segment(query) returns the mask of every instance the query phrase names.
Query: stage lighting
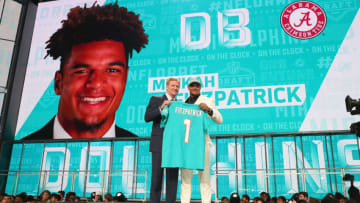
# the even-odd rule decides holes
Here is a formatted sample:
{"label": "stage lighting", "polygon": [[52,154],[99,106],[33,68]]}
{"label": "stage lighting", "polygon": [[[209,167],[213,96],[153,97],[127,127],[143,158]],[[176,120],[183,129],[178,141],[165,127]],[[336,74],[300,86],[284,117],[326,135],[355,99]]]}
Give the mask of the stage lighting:
{"label": "stage lighting", "polygon": [[123,193],[121,192],[117,192],[114,198],[115,201],[120,202],[126,202],[127,200],[127,199]]}
{"label": "stage lighting", "polygon": [[343,181],[349,181],[353,182],[354,180],[354,176],[350,174],[345,174],[343,177]]}
{"label": "stage lighting", "polygon": [[231,194],[229,202],[232,203],[239,203],[240,201],[240,197],[238,193],[235,192]]}
{"label": "stage lighting", "polygon": [[[355,115],[360,114],[360,99],[352,99],[349,95],[345,97],[346,111],[351,113],[351,115]],[[355,133],[356,135],[360,137],[360,122],[355,122],[357,123],[353,123],[350,125],[350,129],[351,133]]]}
{"label": "stage lighting", "polygon": [[352,116],[353,115],[360,114],[360,99],[352,99],[349,95],[347,96],[346,96],[345,100],[346,108],[347,112],[350,112]]}
{"label": "stage lighting", "polygon": [[343,177],[343,181],[350,181],[350,186],[348,190],[348,195],[349,193],[350,200],[354,200],[354,202],[360,202],[360,192],[358,188],[354,186],[354,175],[349,174],[345,174]]}
{"label": "stage lighting", "polygon": [[93,199],[95,198],[96,192],[92,192],[90,198]]}

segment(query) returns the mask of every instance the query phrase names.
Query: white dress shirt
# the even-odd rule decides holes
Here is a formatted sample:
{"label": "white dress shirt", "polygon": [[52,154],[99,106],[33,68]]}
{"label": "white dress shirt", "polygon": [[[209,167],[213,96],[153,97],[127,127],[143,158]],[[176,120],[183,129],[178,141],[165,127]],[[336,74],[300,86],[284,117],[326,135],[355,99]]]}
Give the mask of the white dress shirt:
{"label": "white dress shirt", "polygon": [[[53,129],[53,139],[72,139],[72,138],[65,130],[61,125],[58,119],[57,114],[55,117]],[[113,123],[109,130],[106,132],[102,138],[115,138],[115,121],[113,121]]]}
{"label": "white dress shirt", "polygon": [[175,100],[177,99],[172,97],[167,93],[165,94],[167,98],[167,99],[171,101],[172,100],[174,99]]}

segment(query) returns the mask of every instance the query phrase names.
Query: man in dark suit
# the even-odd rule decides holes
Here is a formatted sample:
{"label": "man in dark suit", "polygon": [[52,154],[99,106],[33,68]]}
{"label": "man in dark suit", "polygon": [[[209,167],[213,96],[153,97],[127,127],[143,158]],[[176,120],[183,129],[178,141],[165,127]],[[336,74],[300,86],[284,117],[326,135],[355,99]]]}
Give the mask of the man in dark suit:
{"label": "man in dark suit", "polygon": [[[151,97],[150,101],[147,107],[145,114],[145,121],[148,122],[153,121],[152,129],[150,145],[150,151],[152,154],[152,172],[151,183],[150,198],[152,203],[156,203],[160,202],[163,176],[163,171],[164,171],[161,167],[162,148],[163,136],[164,129],[160,128],[161,116],[161,110],[166,106],[171,105],[171,101],[176,100],[176,96],[179,91],[179,87],[180,83],[178,79],[173,78],[169,78],[166,84],[166,92],[164,95]],[[171,203],[176,202],[177,187],[178,179],[178,168],[166,168],[166,202]]]}
{"label": "man in dark suit", "polygon": [[62,139],[95,138],[134,137],[134,134],[115,126],[115,114],[121,102],[125,89],[128,71],[128,60],[132,55],[133,50],[140,51],[149,41],[138,15],[116,4],[101,6],[95,4],[91,7],[73,7],[68,14],[68,19],[62,21],[62,27],[55,32],[46,43],[47,54],[55,60],[60,57],[60,70],[56,72],[54,80],[55,92],[60,98],[57,114],[45,127],[24,139]]}

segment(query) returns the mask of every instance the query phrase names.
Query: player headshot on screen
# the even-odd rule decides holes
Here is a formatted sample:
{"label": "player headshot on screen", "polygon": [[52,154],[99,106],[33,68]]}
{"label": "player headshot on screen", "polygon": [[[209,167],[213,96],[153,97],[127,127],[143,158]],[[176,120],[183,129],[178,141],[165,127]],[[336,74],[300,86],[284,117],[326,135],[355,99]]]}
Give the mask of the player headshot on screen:
{"label": "player headshot on screen", "polygon": [[139,52],[149,41],[138,15],[116,4],[110,4],[103,6],[95,4],[91,7],[76,7],[71,9],[66,20],[62,21],[62,27],[55,32],[46,43],[47,55],[55,59],[60,58],[60,68],[55,74],[54,83],[55,93],[60,96],[57,115],[40,130],[23,139],[61,139],[94,138],[129,137],[137,136],[130,132],[115,126],[115,114],[121,102],[125,89],[128,71],[128,59],[132,57],[132,50]]}

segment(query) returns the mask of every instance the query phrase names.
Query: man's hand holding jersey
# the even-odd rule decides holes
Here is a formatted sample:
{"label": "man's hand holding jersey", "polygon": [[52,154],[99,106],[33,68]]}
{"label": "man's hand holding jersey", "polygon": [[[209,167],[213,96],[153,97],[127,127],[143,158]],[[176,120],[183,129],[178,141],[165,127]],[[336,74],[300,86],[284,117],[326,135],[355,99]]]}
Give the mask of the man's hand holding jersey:
{"label": "man's hand holding jersey", "polygon": [[212,117],[213,112],[211,108],[209,107],[208,106],[208,105],[204,103],[201,103],[198,105],[200,109],[208,113],[210,117],[211,115]]}
{"label": "man's hand holding jersey", "polygon": [[161,110],[166,106],[170,106],[172,102],[172,101],[169,100],[165,100],[160,107],[161,109]]}

